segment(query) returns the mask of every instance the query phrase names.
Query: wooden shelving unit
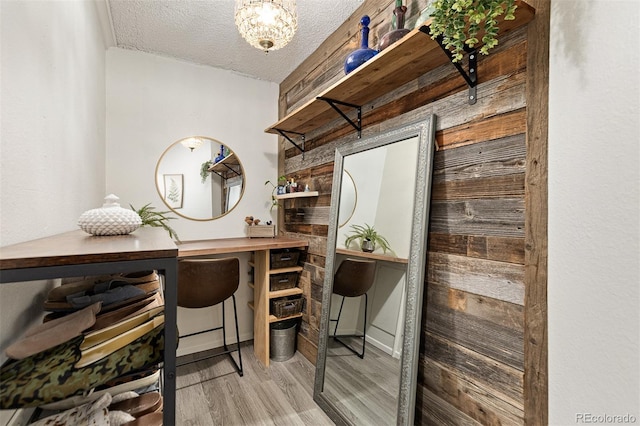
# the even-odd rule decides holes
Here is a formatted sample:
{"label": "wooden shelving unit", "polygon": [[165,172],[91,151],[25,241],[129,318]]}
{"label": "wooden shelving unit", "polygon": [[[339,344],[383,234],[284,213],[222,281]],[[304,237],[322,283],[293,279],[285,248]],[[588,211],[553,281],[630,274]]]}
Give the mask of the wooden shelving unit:
{"label": "wooden shelving unit", "polygon": [[[438,42],[429,37],[428,22],[413,30],[404,37],[328,88],[266,129],[267,133],[280,134],[284,136],[288,133],[302,136],[303,140],[305,134],[326,124],[339,116],[333,108],[338,107],[345,113],[352,111],[354,106],[361,106],[398,88],[408,82],[451,61]],[[525,25],[533,19],[536,10],[523,1],[517,0],[516,20],[500,21],[500,36]],[[331,105],[327,100],[334,100],[341,103]],[[351,104],[351,107],[339,104]]]}
{"label": "wooden shelving unit", "polygon": [[[270,277],[274,275],[289,273],[299,273],[303,271],[303,266],[298,266],[275,268],[271,268],[270,263],[270,254],[271,250],[254,251],[253,260],[248,261],[248,265],[254,269],[254,281],[247,284],[254,290],[254,300],[247,302],[250,309],[254,311],[254,336],[265,336],[258,339],[254,338],[254,346],[259,349],[255,352],[260,355],[261,360],[267,367],[269,364],[269,324],[302,317],[302,313],[286,317],[279,318],[271,313],[271,300],[284,297],[303,295],[303,291],[300,287],[296,287],[273,291],[270,290]],[[306,247],[308,243],[300,244],[296,248],[302,248]]]}
{"label": "wooden shelving unit", "polygon": [[[303,294],[302,288],[297,287],[274,291],[267,290],[269,300],[283,297],[299,295]],[[295,266],[291,267],[279,268],[273,269],[269,268],[268,272],[268,276],[293,272],[298,273],[303,271],[303,267],[299,266]],[[303,316],[302,314],[291,317],[283,318],[278,318],[270,314],[270,318],[269,322],[274,322],[283,321],[287,319]],[[247,303],[251,309],[254,310],[254,305],[253,300]],[[255,284],[252,282],[247,283],[251,288],[255,289]],[[250,261],[248,263],[250,267],[255,267],[254,262]],[[267,282],[265,287],[269,288],[269,283]]]}

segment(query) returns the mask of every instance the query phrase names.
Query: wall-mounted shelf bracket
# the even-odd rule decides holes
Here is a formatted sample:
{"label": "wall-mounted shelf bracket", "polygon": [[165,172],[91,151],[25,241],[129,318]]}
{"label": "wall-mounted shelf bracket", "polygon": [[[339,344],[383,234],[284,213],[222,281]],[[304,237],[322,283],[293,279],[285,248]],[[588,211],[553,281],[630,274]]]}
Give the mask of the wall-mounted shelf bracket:
{"label": "wall-mounted shelf bracket", "polygon": [[[353,128],[357,130],[358,134],[358,138],[361,138],[362,124],[362,117],[361,106],[348,103],[325,97],[320,96],[315,98],[326,102],[348,122]],[[335,104],[346,106],[353,108],[357,110],[357,116],[356,123],[352,120],[341,110]]]}
{"label": "wall-mounted shelf bracket", "polygon": [[[298,149],[302,154],[302,159],[304,159],[305,147],[305,135],[302,133],[300,133],[292,131],[288,131],[276,128],[273,130],[275,130],[283,137]],[[288,134],[294,134],[300,136],[301,136],[302,146],[298,145]]]}
{"label": "wall-mounted shelf bracket", "polygon": [[[469,87],[468,101],[471,106],[477,102],[477,59],[478,53],[476,48],[469,48],[465,46],[465,50],[468,55],[468,70],[465,70],[463,66],[458,62],[453,62],[453,56],[450,50],[444,46],[442,35],[435,38],[435,40],[464,79]],[[429,28],[426,26],[422,26],[420,30],[429,35]]]}
{"label": "wall-mounted shelf bracket", "polygon": [[[224,167],[235,174],[236,176],[240,176],[243,175],[227,164],[223,164]],[[226,180],[227,178],[221,173],[217,171],[213,170],[210,171],[216,174],[222,178]]]}

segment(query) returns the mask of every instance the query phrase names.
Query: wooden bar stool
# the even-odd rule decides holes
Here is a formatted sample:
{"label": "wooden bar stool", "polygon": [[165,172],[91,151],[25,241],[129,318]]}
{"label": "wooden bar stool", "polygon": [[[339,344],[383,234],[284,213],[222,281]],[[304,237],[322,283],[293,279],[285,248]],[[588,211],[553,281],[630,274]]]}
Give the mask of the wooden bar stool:
{"label": "wooden bar stool", "polygon": [[[214,306],[220,303],[222,304],[222,326],[217,327],[181,336],[180,339],[216,330],[222,330],[224,351],[217,354],[182,364],[180,366],[222,355],[228,354],[239,375],[243,377],[242,359],[239,341],[239,334],[235,292],[239,286],[239,258],[224,258],[220,259],[183,259],[178,262],[177,306],[194,309]],[[232,350],[227,347],[225,325],[225,312],[224,301],[232,297],[233,302],[237,349]],[[233,358],[232,353],[238,351],[238,362]]]}
{"label": "wooden bar stool", "polygon": [[[329,319],[335,323],[334,333],[332,337],[355,354],[362,359],[364,357],[366,338],[368,291],[374,283],[376,262],[371,260],[365,260],[346,258],[339,266],[334,276],[333,289],[333,293],[338,295],[343,296],[337,319]],[[337,336],[338,325],[344,303],[345,297],[359,297],[364,295],[365,299],[364,319],[362,336],[356,335],[347,335]],[[339,337],[362,337],[362,351],[358,352],[350,346],[339,339]]]}

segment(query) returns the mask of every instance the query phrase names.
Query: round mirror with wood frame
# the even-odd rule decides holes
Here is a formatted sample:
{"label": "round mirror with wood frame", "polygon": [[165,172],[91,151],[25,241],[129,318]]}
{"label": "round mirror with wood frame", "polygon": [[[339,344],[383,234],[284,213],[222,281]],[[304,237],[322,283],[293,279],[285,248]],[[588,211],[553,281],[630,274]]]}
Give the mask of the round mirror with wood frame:
{"label": "round mirror with wood frame", "polygon": [[213,138],[202,136],[190,136],[172,143],[163,153],[158,160],[155,172],[156,188],[161,199],[169,209],[178,215],[190,220],[205,221],[216,219],[228,214],[239,202],[244,192],[244,170],[236,154],[225,144]]}

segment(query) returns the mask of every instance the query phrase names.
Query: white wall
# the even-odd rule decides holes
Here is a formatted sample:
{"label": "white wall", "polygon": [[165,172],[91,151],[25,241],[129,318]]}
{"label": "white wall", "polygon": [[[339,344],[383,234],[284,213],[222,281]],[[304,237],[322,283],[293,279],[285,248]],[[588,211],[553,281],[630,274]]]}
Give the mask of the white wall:
{"label": "white wall", "polygon": [[[549,193],[549,266],[548,272],[549,378],[550,425],[586,424],[586,413],[596,416],[635,415],[635,423],[640,422],[639,341],[640,232],[639,228],[640,144],[639,31],[640,1],[581,1],[557,0],[552,2],[550,58]],[[610,425],[617,419],[602,418]]]}
{"label": "white wall", "polygon": [[76,229],[76,222],[81,213],[101,202],[105,186],[104,156],[105,152],[105,51],[94,2],[76,1],[61,2],[4,0],[0,2],[2,43],[1,90],[2,124],[1,128],[0,219],[2,226],[0,245],[6,245]]}
{"label": "white wall", "polygon": [[[105,185],[104,153],[105,149],[105,49],[94,3],[86,1],[70,1],[62,2],[1,0],[0,5],[1,50],[0,175],[0,247],[76,229],[76,221],[82,212],[97,205],[104,195]],[[53,282],[40,282],[27,285],[20,283],[0,286],[0,363],[5,360],[4,349],[42,314],[43,293]],[[6,422],[10,411],[0,411],[0,425]]]}
{"label": "white wall", "polygon": [[212,221],[200,222],[181,218],[171,222],[182,240],[245,236],[245,216],[251,215],[269,221],[271,187],[265,187],[264,182],[277,178],[277,136],[264,133],[264,129],[277,120],[278,85],[237,75],[230,72],[134,51],[112,48],[107,53],[107,146],[106,169],[107,191],[118,195],[123,203],[139,206],[150,203],[158,209],[166,209],[156,190],[155,181],[155,167],[164,150],[175,141],[193,135],[210,137],[228,145],[238,156],[246,172],[246,187],[244,195],[237,208],[223,218]]}
{"label": "white wall", "polygon": [[[277,120],[278,88],[277,84],[244,77],[230,72],[139,52],[113,48],[107,52],[107,133],[106,180],[107,192],[118,194],[123,205],[131,204],[136,207],[151,203],[159,210],[167,210],[156,190],[155,169],[158,160],[166,148],[179,139],[196,135],[210,137],[227,145],[239,158],[244,168],[246,181],[244,194],[237,207],[221,218],[211,221],[194,221],[179,217],[170,223],[183,241],[191,240],[246,236],[244,217],[251,215],[266,221],[272,218],[269,213],[271,188],[264,185],[264,181],[277,179],[277,136],[264,133],[264,129]],[[246,272],[247,255],[241,255],[241,284],[237,294],[241,340],[251,339],[253,335],[253,315],[247,306],[247,301],[252,300],[252,291],[246,284],[248,276]],[[210,309],[197,313],[180,309],[178,313],[178,326],[182,334],[206,329],[212,319]],[[213,346],[210,334],[181,341],[179,355]]]}

